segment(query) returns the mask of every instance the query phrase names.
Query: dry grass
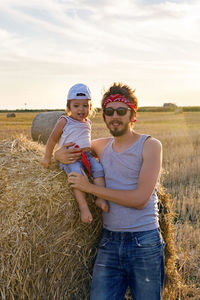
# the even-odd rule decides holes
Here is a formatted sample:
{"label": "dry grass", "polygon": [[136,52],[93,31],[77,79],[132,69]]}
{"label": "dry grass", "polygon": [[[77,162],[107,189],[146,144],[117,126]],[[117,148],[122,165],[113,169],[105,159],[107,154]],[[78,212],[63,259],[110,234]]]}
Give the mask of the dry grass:
{"label": "dry grass", "polygon": [[173,209],[176,215],[174,219],[176,231],[175,238],[178,252],[177,265],[180,270],[185,281],[186,287],[185,289],[186,293],[182,295],[180,299],[191,299],[200,300],[200,223],[199,219],[200,209],[200,113],[198,112],[177,114],[169,113],[141,114],[141,122],[137,124],[139,130],[143,132],[148,132],[157,138],[162,141],[164,151],[163,164],[163,170],[162,183],[173,200]]}
{"label": "dry grass", "polygon": [[[20,131],[30,137],[30,127],[33,116],[20,114],[20,129],[15,120],[6,119],[0,114],[0,138],[6,138],[0,151],[1,155],[1,199],[0,203],[1,217],[1,233],[0,237],[1,253],[1,279],[0,283],[2,299],[12,299],[18,290],[25,297],[20,299],[35,299],[32,294],[37,294],[39,299],[43,299],[39,291],[44,295],[44,299],[63,299],[58,297],[58,291],[64,293],[66,299],[83,299],[81,295],[87,293],[95,250],[96,240],[100,230],[99,211],[94,207],[90,196],[91,208],[96,218],[92,228],[79,223],[77,207],[69,190],[66,185],[66,179],[54,165],[50,172],[39,168],[38,162],[43,148],[24,139],[21,146],[12,146],[11,140]],[[164,169],[162,183],[165,187],[167,192],[171,195],[173,210],[176,215],[174,219],[175,223],[175,232],[172,225],[170,230],[176,244],[177,257],[173,253],[173,243],[167,243],[172,254],[171,259],[171,266],[177,265],[185,282],[185,286],[182,285],[174,267],[168,269],[168,285],[165,291],[165,299],[192,299],[199,300],[200,288],[200,232],[199,219],[200,197],[199,179],[200,135],[200,113],[187,113],[176,115],[169,113],[140,113],[136,125],[137,130],[142,133],[149,133],[162,141],[164,148]],[[108,135],[99,114],[94,118],[93,138]],[[74,284],[74,278],[81,272],[79,287],[61,283],[69,281],[69,274],[74,274],[71,279]],[[73,289],[74,297],[69,298],[66,294]],[[10,280],[5,279],[5,272],[10,272]],[[160,191],[163,202],[167,195]],[[74,267],[68,262],[77,261]],[[45,270],[41,277],[40,270]],[[2,160],[7,157],[6,162]]]}

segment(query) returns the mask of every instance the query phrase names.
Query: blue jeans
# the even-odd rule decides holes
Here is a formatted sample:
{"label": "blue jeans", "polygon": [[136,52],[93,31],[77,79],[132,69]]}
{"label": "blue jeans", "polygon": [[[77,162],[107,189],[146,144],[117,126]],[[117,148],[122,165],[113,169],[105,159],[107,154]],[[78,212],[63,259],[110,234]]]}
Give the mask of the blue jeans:
{"label": "blue jeans", "polygon": [[93,271],[93,272],[90,300],[123,300],[128,286],[134,299],[135,300],[160,300],[162,296],[164,277],[164,250],[162,238],[158,229],[140,232],[115,232],[104,229],[102,238],[99,247]]}

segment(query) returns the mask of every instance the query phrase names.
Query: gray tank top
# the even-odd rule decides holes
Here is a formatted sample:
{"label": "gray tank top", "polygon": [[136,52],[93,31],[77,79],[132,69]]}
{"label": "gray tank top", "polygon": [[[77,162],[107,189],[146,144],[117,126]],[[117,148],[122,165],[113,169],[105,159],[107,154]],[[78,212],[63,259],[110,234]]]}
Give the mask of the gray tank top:
{"label": "gray tank top", "polygon": [[[115,139],[111,138],[105,147],[101,156],[100,161],[103,166],[105,175],[106,187],[113,189],[127,190],[136,189],[139,175],[142,164],[142,154],[144,142],[150,136],[146,135],[141,135],[139,139],[130,147],[124,151],[119,153],[114,151],[112,146]],[[110,209],[108,213],[103,213],[103,227],[112,231],[126,231],[131,232],[152,230],[159,227],[158,220],[158,209],[157,205],[158,201],[157,194],[157,190],[158,182],[150,199],[144,209],[140,210],[123,206],[109,201]]]}

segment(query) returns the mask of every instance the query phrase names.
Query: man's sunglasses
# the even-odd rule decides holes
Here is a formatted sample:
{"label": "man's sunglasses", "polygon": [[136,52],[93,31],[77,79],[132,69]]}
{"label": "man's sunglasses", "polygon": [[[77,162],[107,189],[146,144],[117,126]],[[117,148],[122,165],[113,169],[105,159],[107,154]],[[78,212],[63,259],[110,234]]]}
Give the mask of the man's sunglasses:
{"label": "man's sunglasses", "polygon": [[119,107],[116,109],[115,109],[111,107],[107,107],[103,109],[104,114],[107,116],[113,116],[115,111],[116,111],[118,116],[122,116],[126,115],[127,111],[130,110],[131,112],[131,108]]}

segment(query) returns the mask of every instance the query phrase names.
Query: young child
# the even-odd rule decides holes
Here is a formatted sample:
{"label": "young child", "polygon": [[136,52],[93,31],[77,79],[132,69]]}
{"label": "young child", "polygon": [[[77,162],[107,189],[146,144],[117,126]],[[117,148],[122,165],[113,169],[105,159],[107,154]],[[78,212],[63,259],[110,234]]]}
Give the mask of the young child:
{"label": "young child", "polygon": [[[55,126],[47,142],[45,154],[41,164],[43,167],[48,168],[51,163],[51,159],[54,147],[58,141],[60,147],[65,144],[71,142],[75,144],[73,147],[79,147],[82,151],[82,159],[70,164],[64,164],[60,163],[60,167],[65,170],[66,174],[74,172],[82,174],[81,169],[83,169],[83,161],[91,173],[94,180],[94,184],[101,186],[105,186],[104,175],[103,169],[100,163],[90,154],[91,140],[91,122],[87,118],[91,110],[91,92],[87,86],[79,83],[72,86],[68,92],[67,101],[67,110],[70,116],[66,115],[61,116]],[[79,206],[81,219],[85,223],[90,223],[93,219],[86,201],[85,193],[79,190],[75,189],[73,191]],[[109,208],[107,203],[105,200],[97,198],[96,205],[101,208],[104,212],[108,212]]]}

